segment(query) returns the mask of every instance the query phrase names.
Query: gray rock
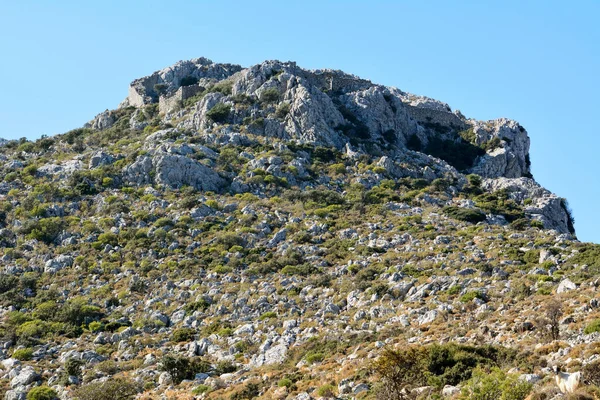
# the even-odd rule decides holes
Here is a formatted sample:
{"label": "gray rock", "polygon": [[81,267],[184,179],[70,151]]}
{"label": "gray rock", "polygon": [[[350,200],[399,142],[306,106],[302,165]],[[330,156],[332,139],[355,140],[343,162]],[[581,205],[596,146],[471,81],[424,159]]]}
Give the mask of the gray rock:
{"label": "gray rock", "polygon": [[274,247],[278,244],[286,239],[287,233],[287,229],[283,228],[276,233],[267,244],[267,247]]}
{"label": "gray rock", "polygon": [[445,385],[443,389],[442,390],[442,395],[445,397],[452,397],[457,394],[461,391],[459,387],[449,385]]}
{"label": "gray rock", "polygon": [[116,112],[111,110],[107,110],[97,115],[92,121],[85,124],[84,127],[89,128],[96,130],[104,130],[109,128],[113,126],[117,119]]}
{"label": "gray rock", "polygon": [[138,185],[152,184],[153,183],[178,188],[185,185],[191,186],[199,190],[220,192],[224,187],[226,182],[214,171],[208,167],[200,163],[185,156],[171,154],[163,152],[158,152],[152,157],[145,155],[141,156],[132,164],[124,169],[123,174],[126,181]]}
{"label": "gray rock", "polygon": [[360,383],[362,384],[355,385],[353,388],[353,392],[355,395],[358,394],[365,392],[368,392],[370,389],[369,385],[365,383]]}
{"label": "gray rock", "polygon": [[519,376],[519,380],[524,381],[531,384],[535,384],[543,378],[536,374],[523,374]]}
{"label": "gray rock", "polygon": [[108,165],[112,164],[114,162],[114,158],[109,154],[101,150],[96,152],[91,156],[88,167],[90,169],[96,168],[101,166]]}
{"label": "gray rock", "polygon": [[20,370],[16,376],[11,379],[10,384],[11,388],[15,388],[21,386],[26,386],[41,379],[41,376],[37,373],[35,371],[32,366],[25,366]]}
{"label": "gray rock", "polygon": [[566,278],[560,282],[557,288],[557,293],[563,293],[569,291],[574,290],[577,288],[576,284],[571,281],[570,279]]}
{"label": "gray rock", "polygon": [[168,372],[164,371],[159,376],[158,380],[158,384],[162,386],[171,384],[173,382],[172,377]]}
{"label": "gray rock", "polygon": [[504,119],[489,121],[472,121],[472,126],[475,136],[475,140],[477,144],[482,144],[496,138],[501,140],[501,146],[494,149],[488,150],[487,154],[480,158],[477,164],[472,168],[471,172],[475,173],[487,178],[496,178],[500,177],[513,178],[518,178],[529,175],[530,171],[528,161],[530,141],[526,131],[516,121]]}
{"label": "gray rock", "polygon": [[71,267],[73,265],[74,261],[73,257],[66,255],[60,255],[54,259],[52,259],[47,261],[44,268],[44,272],[51,273],[55,273],[67,267]]}
{"label": "gray rock", "polygon": [[26,400],[26,396],[27,392],[23,390],[22,390],[14,389],[16,390],[11,390],[7,391],[5,395],[4,400]]}
{"label": "gray rock", "polygon": [[430,310],[423,315],[419,317],[417,321],[419,325],[422,325],[427,324],[432,322],[437,318],[438,314],[437,310]]}
{"label": "gray rock", "polygon": [[295,395],[294,400],[310,400],[314,399],[307,393],[305,392],[301,392],[303,393],[299,393],[296,397]]}
{"label": "gray rock", "polygon": [[532,204],[525,206],[525,213],[529,218],[541,221],[546,229],[553,229],[561,233],[570,233],[570,218],[562,199],[541,186],[532,179],[527,178],[509,179],[500,177],[496,179],[485,179],[482,186],[485,189],[493,192],[500,190],[506,190],[511,198],[518,203],[523,203],[525,199],[530,199]]}

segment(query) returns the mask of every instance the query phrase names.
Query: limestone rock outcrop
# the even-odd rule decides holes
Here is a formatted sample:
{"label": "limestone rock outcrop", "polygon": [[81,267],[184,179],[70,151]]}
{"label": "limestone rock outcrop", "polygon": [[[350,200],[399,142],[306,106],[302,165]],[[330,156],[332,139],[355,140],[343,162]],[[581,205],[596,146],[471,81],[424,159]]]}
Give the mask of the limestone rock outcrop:
{"label": "limestone rock outcrop", "polygon": [[208,167],[192,159],[180,154],[171,153],[162,149],[158,149],[151,155],[146,154],[138,157],[135,162],[124,168],[123,173],[125,180],[136,185],[155,184],[177,188],[187,185],[203,191],[220,191],[226,186],[226,181],[217,173]]}
{"label": "limestone rock outcrop", "polygon": [[494,192],[500,190],[504,190],[508,192],[510,197],[520,203],[525,204],[525,212],[530,218],[541,221],[546,229],[553,229],[562,233],[574,233],[573,222],[566,204],[565,199],[561,198],[544,188],[532,179],[528,178],[509,179],[501,177],[496,179],[488,179],[484,180],[483,185],[484,189]]}

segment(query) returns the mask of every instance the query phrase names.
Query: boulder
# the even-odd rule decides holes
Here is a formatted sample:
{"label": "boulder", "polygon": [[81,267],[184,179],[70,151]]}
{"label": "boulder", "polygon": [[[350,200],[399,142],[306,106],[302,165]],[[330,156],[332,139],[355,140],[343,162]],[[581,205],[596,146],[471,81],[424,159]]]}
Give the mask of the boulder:
{"label": "boulder", "polygon": [[30,385],[34,382],[39,381],[42,377],[30,366],[26,366],[21,369],[16,376],[11,379],[10,385],[13,389],[17,387]]}

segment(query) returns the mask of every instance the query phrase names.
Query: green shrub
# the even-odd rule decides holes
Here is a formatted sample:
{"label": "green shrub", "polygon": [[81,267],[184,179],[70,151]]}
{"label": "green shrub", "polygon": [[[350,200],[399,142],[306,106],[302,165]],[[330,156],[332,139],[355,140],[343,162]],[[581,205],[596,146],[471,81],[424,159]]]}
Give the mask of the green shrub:
{"label": "green shrub", "polygon": [[208,92],[218,92],[223,94],[227,96],[232,94],[233,81],[222,81],[209,88]]}
{"label": "green shrub", "polygon": [[269,319],[278,317],[277,316],[277,313],[272,311],[270,311],[262,314],[259,318],[261,320]]}
{"label": "green shrub", "polygon": [[237,368],[232,362],[228,361],[219,361],[215,367],[215,371],[217,375],[223,375],[221,374],[236,372]]}
{"label": "green shrub", "polygon": [[184,310],[188,313],[192,313],[196,311],[203,311],[207,309],[210,305],[205,299],[201,298],[199,300],[191,303],[187,303],[184,307]]}
{"label": "green shrub", "polygon": [[206,113],[206,116],[213,121],[218,123],[222,123],[226,122],[229,116],[231,109],[228,105],[222,103],[218,103]]}
{"label": "green shrub", "polygon": [[103,382],[96,382],[81,386],[74,391],[74,398],[81,400],[133,400],[137,394],[141,391],[140,385],[130,380],[123,378],[113,378]]}
{"label": "green shrub", "polygon": [[192,76],[186,76],[182,78],[180,82],[180,86],[189,86],[194,85],[198,83],[198,78],[196,78]]}
{"label": "green shrub", "polygon": [[515,230],[525,230],[530,224],[529,225],[529,220],[525,218],[520,218],[515,220],[510,223],[510,227]]}
{"label": "green shrub", "polygon": [[325,355],[323,353],[319,352],[310,351],[305,355],[305,359],[309,364],[313,364],[321,362],[325,359]]}
{"label": "green shrub", "polygon": [[88,329],[93,333],[95,333],[101,331],[103,328],[103,324],[99,321],[93,321],[88,324]]}
{"label": "green shrub", "polygon": [[277,382],[278,387],[285,387],[289,388],[292,387],[293,383],[293,382],[291,379],[287,378],[282,378]]}
{"label": "green shrub", "polygon": [[481,299],[483,297],[481,293],[478,291],[470,291],[461,296],[460,301],[464,303],[470,302],[476,298],[480,298]]}
{"label": "green shrub", "polygon": [[332,149],[321,146],[317,146],[314,150],[312,154],[313,158],[318,161],[324,162],[325,163],[332,162],[336,160],[336,155],[334,151]]}
{"label": "green shrub", "polygon": [[600,319],[595,319],[585,327],[584,332],[586,334],[590,334],[596,332],[600,332]]}
{"label": "green shrub", "polygon": [[82,371],[82,367],[86,364],[82,360],[74,358],[70,358],[65,361],[64,365],[65,373],[69,376],[81,376]]}
{"label": "green shrub", "polygon": [[198,395],[209,392],[211,388],[207,385],[201,384],[197,386],[192,390],[192,394],[197,395]]}
{"label": "green shrub", "polygon": [[23,361],[27,361],[32,359],[33,355],[33,349],[29,348],[24,348],[16,350],[15,350],[12,357],[18,360]]}
{"label": "green shrub", "polygon": [[175,330],[174,330],[172,334],[171,340],[178,343],[181,342],[186,342],[192,340],[195,334],[195,330],[191,328],[180,328]]}
{"label": "green shrub", "polygon": [[467,177],[469,184],[474,187],[480,187],[482,182],[482,177],[476,174],[468,174]]}
{"label": "green shrub", "polygon": [[277,108],[275,112],[275,116],[279,119],[283,119],[286,117],[290,110],[290,105],[291,104],[283,102],[285,103],[281,103]]}
{"label": "green shrub", "polygon": [[335,387],[330,384],[326,384],[321,386],[317,389],[317,392],[318,396],[325,397],[334,397],[335,395]]}
{"label": "green shrub", "polygon": [[486,220],[485,214],[481,211],[477,209],[472,209],[462,208],[454,206],[446,206],[443,210],[449,217],[463,221],[468,222],[474,223],[481,222]]}
{"label": "green shrub", "polygon": [[540,252],[541,251],[533,249],[535,250],[530,250],[524,253],[523,259],[526,263],[531,264],[538,264],[540,257]]}
{"label": "green shrub", "polygon": [[492,368],[491,372],[480,368],[473,370],[473,376],[462,389],[460,399],[469,400],[523,400],[527,397],[531,390],[532,384],[519,379],[517,375],[508,375],[498,368]]}
{"label": "green shrub", "polygon": [[99,235],[97,240],[100,244],[105,245],[109,244],[113,246],[117,245],[118,243],[118,237],[115,233],[111,232],[106,232]]}
{"label": "green shrub", "polygon": [[440,389],[446,385],[457,385],[470,379],[474,370],[478,367],[492,368],[504,364],[517,358],[516,351],[500,347],[486,346],[469,346],[450,343],[442,345],[418,346],[410,346],[397,350],[384,350],[380,357],[373,363],[373,368],[382,384],[377,390],[381,398],[401,399],[403,391],[421,386],[430,385]]}
{"label": "green shrub", "polygon": [[58,399],[58,394],[51,388],[47,386],[39,386],[31,389],[27,394],[26,399],[29,400],[54,400]]}
{"label": "green shrub", "polygon": [[260,97],[262,102],[271,103],[278,101],[280,96],[279,90],[276,88],[268,88],[262,92]]}
{"label": "green shrub", "polygon": [[210,364],[199,358],[191,358],[167,355],[162,358],[160,365],[160,370],[168,372],[176,384],[178,384],[185,379],[192,379],[198,373],[204,373],[210,370]]}
{"label": "green shrub", "polygon": [[307,276],[318,271],[318,269],[312,265],[308,264],[302,264],[300,265],[287,265],[281,269],[281,274],[292,275],[296,275]]}
{"label": "green shrub", "polygon": [[21,233],[25,234],[30,239],[34,239],[42,241],[48,244],[53,243],[64,228],[65,224],[63,219],[59,217],[53,217],[51,218],[42,218],[38,220],[32,220],[26,221],[20,229]]}

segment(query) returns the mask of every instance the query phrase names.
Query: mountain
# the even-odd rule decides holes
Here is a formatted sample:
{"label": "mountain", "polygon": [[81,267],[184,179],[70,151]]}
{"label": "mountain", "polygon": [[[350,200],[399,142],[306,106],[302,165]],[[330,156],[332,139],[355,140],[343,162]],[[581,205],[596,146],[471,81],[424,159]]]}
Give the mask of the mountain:
{"label": "mountain", "polygon": [[472,120],[439,101],[377,84],[337,70],[305,70],[290,62],[269,61],[247,68],[200,58],[181,62],[132,82],[126,99],[116,109],[103,111],[82,128],[34,141],[8,141],[1,146],[0,223],[1,386],[6,399],[104,399],[120,398],[293,399],[338,398],[348,399],[473,398],[475,391],[497,387],[497,399],[557,394],[549,366],[584,370],[590,392],[600,365],[592,348],[600,330],[596,292],[600,267],[600,246],[577,241],[567,201],[539,185],[531,175],[528,132],[518,122],[504,118],[490,121]]}

